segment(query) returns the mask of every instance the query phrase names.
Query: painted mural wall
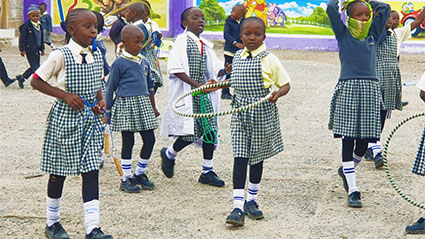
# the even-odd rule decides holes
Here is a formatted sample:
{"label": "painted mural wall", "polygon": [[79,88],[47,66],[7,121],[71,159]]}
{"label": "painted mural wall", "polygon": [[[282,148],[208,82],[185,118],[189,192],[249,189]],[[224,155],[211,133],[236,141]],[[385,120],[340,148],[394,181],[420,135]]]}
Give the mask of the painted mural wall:
{"label": "painted mural wall", "polygon": [[[214,32],[223,31],[225,19],[230,13],[233,6],[237,4],[241,4],[246,8],[247,12],[246,17],[256,16],[262,19],[268,27],[267,33],[290,34],[315,35],[333,35],[326,12],[327,1],[319,0],[240,0],[196,0],[195,4],[203,10],[206,18],[206,26],[205,30]],[[399,1],[384,1],[391,5],[392,10],[396,10],[400,15],[401,25],[413,21],[425,5],[425,1],[415,1],[411,2]],[[423,24],[414,31],[413,35],[420,37],[425,34],[419,34],[425,31],[425,25]]]}

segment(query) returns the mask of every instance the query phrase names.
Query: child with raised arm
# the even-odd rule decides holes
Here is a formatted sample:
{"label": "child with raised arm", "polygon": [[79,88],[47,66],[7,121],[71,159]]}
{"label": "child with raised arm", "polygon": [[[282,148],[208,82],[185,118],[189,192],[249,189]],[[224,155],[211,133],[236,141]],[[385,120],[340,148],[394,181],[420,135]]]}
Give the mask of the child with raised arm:
{"label": "child with raised arm", "polygon": [[381,130],[380,111],[382,104],[380,88],[376,71],[376,58],[378,43],[382,41],[386,34],[385,25],[390,13],[389,5],[378,1],[367,2],[362,0],[351,0],[343,2],[347,17],[347,26],[343,23],[339,11],[338,0],[329,0],[327,10],[331,25],[338,43],[341,66],[340,76],[334,91],[330,109],[330,118],[328,128],[333,131],[335,138],[342,138],[342,166],[337,170],[342,179],[344,188],[348,194],[347,203],[349,207],[362,207],[361,196],[356,184],[355,166],[361,161],[367,149],[368,142],[375,142],[379,139]]}
{"label": "child with raised arm", "polygon": [[48,238],[70,238],[60,223],[60,205],[65,177],[82,174],[82,195],[84,210],[85,239],[97,238],[108,239],[113,237],[103,233],[99,226],[99,167],[101,160],[99,153],[102,147],[103,139],[103,131],[101,119],[102,109],[106,106],[101,89],[103,72],[102,54],[98,51],[94,51],[89,47],[97,34],[96,27],[97,23],[96,16],[87,9],[76,8],[69,12],[66,19],[67,30],[72,37],[67,45],[51,53],[48,58],[34,74],[31,83],[32,87],[43,93],[57,98],[52,107],[47,119],[47,124],[42,151],[41,170],[49,175],[47,189],[46,208],[47,218],[45,234]]}
{"label": "child with raised arm", "polygon": [[[241,31],[240,35],[245,48],[236,52],[233,62],[230,82],[234,90],[234,96],[232,102],[232,108],[237,108],[255,102],[269,94],[273,85],[278,87],[278,91],[273,91],[270,100],[258,106],[232,115],[231,124],[231,132],[234,162],[233,171],[233,211],[226,219],[226,223],[236,226],[243,226],[246,213],[250,219],[256,220],[263,219],[264,216],[257,203],[257,197],[263,170],[263,161],[277,154],[283,150],[283,144],[280,127],[278,110],[275,102],[281,97],[287,94],[290,89],[290,78],[277,57],[268,51],[264,43],[266,27],[263,21],[256,17],[251,17],[244,20],[241,26]],[[249,180],[246,201],[245,198],[245,184],[249,164]]]}
{"label": "child with raised arm", "polygon": [[[140,53],[142,47],[144,36],[142,31],[137,26],[131,25],[126,25],[122,31],[121,36],[124,49],[120,57],[116,59],[112,66],[110,75],[107,84],[105,97],[107,110],[112,112],[111,120],[112,130],[121,132],[122,138],[121,166],[124,174],[120,186],[120,191],[131,193],[135,193],[140,192],[139,184],[145,190],[152,190],[155,184],[149,180],[145,173],[155,142],[154,130],[159,126],[156,118],[159,114],[156,108],[153,94],[154,84],[147,60]],[[139,133],[143,139],[143,144],[135,171],[132,178],[132,151],[134,144],[134,133]],[[114,100],[114,92],[116,96]]]}
{"label": "child with raised arm", "polygon": [[[174,174],[175,159],[178,153],[187,146],[200,139],[204,133],[201,119],[178,116],[172,109],[174,101],[184,93],[207,83],[212,79],[216,79],[230,73],[232,67],[228,64],[224,70],[222,64],[217,58],[213,50],[211,43],[200,36],[204,29],[205,24],[204,15],[201,9],[194,7],[185,9],[181,16],[181,26],[186,30],[176,38],[173,48],[168,59],[169,85],[169,104],[163,118],[161,128],[161,136],[176,137],[177,139],[174,144],[161,150],[161,168],[166,177],[172,178]],[[202,168],[202,172],[198,181],[203,184],[221,187],[225,184],[217,175],[213,170],[213,155],[215,147],[215,143],[203,141],[202,144],[203,155]],[[201,96],[186,97],[176,106],[180,111],[188,113],[201,113]],[[219,92],[211,92],[206,100],[206,113],[210,113],[218,110],[219,100]],[[208,123],[213,131],[217,132],[217,122],[215,117],[213,118],[208,118]],[[214,137],[211,141],[217,140],[217,135],[215,132]]]}

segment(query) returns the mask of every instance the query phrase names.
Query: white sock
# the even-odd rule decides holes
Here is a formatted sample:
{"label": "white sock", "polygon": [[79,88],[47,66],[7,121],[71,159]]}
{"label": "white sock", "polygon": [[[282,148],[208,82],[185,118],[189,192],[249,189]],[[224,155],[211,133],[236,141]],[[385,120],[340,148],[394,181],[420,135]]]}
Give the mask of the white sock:
{"label": "white sock", "polygon": [[244,211],[243,206],[244,208],[244,189],[233,189],[233,199],[234,209],[237,208],[238,208],[243,211]]}
{"label": "white sock", "polygon": [[212,160],[206,159],[204,159],[202,163],[202,174],[205,174],[213,170],[213,160],[211,159]]}
{"label": "white sock", "polygon": [[343,162],[343,171],[347,181],[349,191],[348,192],[349,196],[352,192],[358,191],[356,184],[355,168],[353,160],[349,162]]}
{"label": "white sock", "polygon": [[353,158],[354,166],[356,167],[361,161],[363,157],[356,155],[353,151]]}
{"label": "white sock", "polygon": [[47,208],[46,206],[47,220],[47,226],[51,227],[54,223],[59,222],[60,218],[60,197],[59,199],[55,199],[47,197],[46,196],[46,200]]}
{"label": "white sock", "polygon": [[149,159],[145,159],[139,158],[138,163],[136,167],[135,174],[137,176],[144,174],[145,174],[147,165],[148,165],[149,161]]}
{"label": "white sock", "polygon": [[372,149],[373,153],[373,157],[377,157],[375,156],[379,153],[382,153],[382,149],[381,146],[380,141],[375,142],[377,143],[369,143],[370,146],[368,147]]}
{"label": "white sock", "polygon": [[132,160],[130,159],[121,159],[121,165],[123,172],[122,180],[125,181],[129,178],[131,178],[131,173],[132,163],[131,165]]}
{"label": "white sock", "polygon": [[257,200],[257,196],[260,185],[260,183],[256,184],[249,182],[248,184],[248,188],[247,201],[255,201]]}
{"label": "white sock", "polygon": [[177,154],[177,153],[173,148],[173,146],[169,146],[166,151],[166,155],[169,160],[174,160]]}
{"label": "white sock", "polygon": [[99,200],[92,200],[84,203],[84,225],[86,229],[86,234],[90,234],[91,231],[95,228],[99,227],[99,204],[100,206]]}

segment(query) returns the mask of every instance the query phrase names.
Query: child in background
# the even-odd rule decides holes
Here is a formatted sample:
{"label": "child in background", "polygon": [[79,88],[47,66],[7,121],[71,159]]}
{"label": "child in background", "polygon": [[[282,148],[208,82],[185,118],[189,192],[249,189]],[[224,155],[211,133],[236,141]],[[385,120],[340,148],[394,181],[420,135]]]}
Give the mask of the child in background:
{"label": "child in background", "polygon": [[[234,56],[236,52],[244,47],[241,40],[240,33],[240,27],[244,19],[246,12],[246,8],[242,5],[236,5],[232,8],[231,15],[225,20],[224,33],[224,37],[225,41],[224,52],[225,64],[231,64]],[[231,99],[231,96],[229,88],[222,89],[221,99]],[[230,79],[230,75],[225,78]]]}
{"label": "child in background", "polygon": [[40,10],[38,6],[34,4],[31,4],[28,9],[28,16],[29,20],[19,27],[20,34],[19,41],[19,47],[22,57],[26,56],[30,66],[25,72],[21,75],[16,76],[20,88],[24,88],[24,83],[25,79],[27,79],[37,70],[40,65],[40,53],[43,57],[45,48],[43,41],[44,38],[43,29],[40,22]]}
{"label": "child in background", "polygon": [[[4,85],[7,87],[16,81],[13,79],[9,78],[6,68],[3,62],[1,56],[0,58],[0,78]],[[1,6],[0,8],[0,14],[1,12]]]}
{"label": "child in background", "polygon": [[[158,128],[158,123],[155,117],[159,115],[155,105],[153,90],[154,84],[150,74],[149,65],[145,57],[140,54],[144,37],[142,31],[136,26],[132,25],[128,25],[123,28],[121,33],[124,49],[120,57],[116,59],[112,66],[110,75],[107,83],[106,100],[107,110],[112,110],[111,122],[112,130],[121,132],[122,138],[121,166],[124,174],[120,186],[120,190],[125,192],[132,193],[140,192],[139,184],[145,190],[152,190],[155,184],[149,180],[145,173],[155,142],[154,129]],[[140,152],[140,156],[133,178],[131,174],[132,166],[132,149],[134,145],[134,134],[139,132],[143,140],[143,146]],[[115,92],[116,98],[113,99]]]}
{"label": "child in background", "polygon": [[104,76],[105,78],[108,74],[109,75],[110,68],[106,58],[106,47],[104,43],[103,37],[101,33],[104,29],[104,19],[102,14],[98,12],[92,11],[96,16],[97,20],[97,28],[98,34],[95,41],[96,46],[100,51],[102,53],[103,61],[104,72]]}
{"label": "child in background", "polygon": [[343,181],[343,185],[348,194],[347,202],[348,206],[357,208],[362,207],[361,196],[356,184],[355,166],[360,163],[367,149],[368,142],[375,142],[379,139],[381,130],[380,113],[382,98],[376,70],[376,59],[378,43],[382,41],[386,35],[385,25],[390,13],[389,5],[378,1],[367,2],[360,0],[350,0],[343,3],[347,15],[348,27],[342,22],[338,4],[339,0],[328,0],[327,11],[330,21],[331,27],[334,32],[338,43],[341,66],[340,76],[331,102],[330,117],[328,128],[333,131],[335,138],[342,137],[342,166],[337,170]]}
{"label": "child in background", "polygon": [[128,24],[126,20],[125,21],[125,17],[127,9],[125,7],[123,10],[119,11],[117,21],[114,22],[111,28],[109,34],[110,38],[114,43],[115,47],[115,51],[116,53],[117,46],[121,41],[121,32],[124,26],[125,26]]}
{"label": "child in background", "polygon": [[[412,171],[412,173],[422,176],[424,176],[425,174],[425,130],[424,128],[416,157]],[[425,234],[425,218],[422,217],[417,220],[417,222],[412,225],[406,227],[406,230],[405,228],[407,234]],[[416,85],[420,90],[420,94],[419,95],[421,99],[425,102],[425,73],[424,73],[421,78]]]}
{"label": "child in background", "polygon": [[[280,127],[278,110],[275,102],[281,97],[287,94],[290,89],[290,78],[277,57],[268,51],[264,43],[266,27],[263,21],[256,17],[249,17],[241,25],[241,31],[240,35],[245,48],[236,52],[234,57],[230,82],[234,90],[234,95],[231,108],[237,108],[255,102],[269,94],[270,88],[274,85],[280,88],[276,91],[273,91],[270,100],[258,106],[232,115],[231,128],[234,163],[233,172],[233,210],[227,218],[226,223],[236,226],[244,226],[245,213],[250,218],[256,220],[265,218],[257,203],[257,197],[263,170],[263,161],[277,154],[283,150],[283,144]],[[244,200],[248,163],[249,167],[249,179],[247,201]]]}
{"label": "child in background", "polygon": [[138,2],[127,7],[127,11],[125,17],[126,21],[133,25],[138,26],[142,31],[144,35],[143,43],[143,47],[141,51],[142,55],[146,56],[146,51],[145,47],[148,43],[149,35],[149,33],[147,29],[144,24],[143,20],[146,16],[147,8],[147,6],[143,3]]}
{"label": "child in background", "polygon": [[[181,16],[181,26],[186,30],[176,38],[173,48],[168,59],[169,85],[169,104],[163,117],[161,128],[161,136],[176,137],[178,138],[170,147],[161,149],[161,168],[166,177],[171,178],[174,173],[175,158],[180,151],[187,146],[198,140],[202,137],[204,130],[200,119],[178,116],[172,109],[172,105],[178,97],[184,93],[200,86],[206,83],[211,79],[216,79],[230,73],[232,67],[228,64],[224,70],[222,64],[217,58],[213,50],[213,44],[199,36],[204,30],[205,22],[204,15],[201,9],[194,7],[185,9]],[[202,169],[202,173],[198,181],[204,184],[208,184],[214,186],[224,186],[224,181],[220,179],[213,170],[213,156],[215,144],[211,143],[202,142],[203,158]],[[185,97],[176,107],[181,111],[188,113],[200,113],[200,96]],[[206,106],[206,113],[218,111],[219,99],[218,92],[211,92],[207,101]],[[208,118],[208,122],[213,130],[217,133],[217,124],[215,116],[214,118]]]}
{"label": "child in background", "polygon": [[[387,21],[386,25],[387,35],[384,41],[379,46],[377,50],[377,73],[381,90],[384,107],[381,111],[381,133],[384,127],[386,118],[390,118],[392,110],[402,110],[402,86],[399,65],[399,56],[401,43],[411,38],[411,31],[424,22],[425,18],[425,11],[422,11],[414,21],[400,28],[397,28],[399,24],[399,14],[395,11],[391,11],[390,16]],[[375,143],[369,143],[365,158],[372,159],[375,163],[375,168],[381,168],[383,165],[382,149],[379,141]]]}
{"label": "child in background", "polygon": [[148,60],[151,71],[151,75],[155,83],[155,87],[154,92],[156,93],[157,89],[163,85],[163,80],[161,71],[158,59],[157,51],[157,47],[155,44],[156,37],[161,41],[162,35],[161,31],[157,23],[153,21],[150,17],[151,13],[151,7],[149,2],[145,0],[144,3],[146,3],[145,9],[145,13],[143,17],[143,22],[149,33],[150,38],[150,42],[146,45],[145,49],[146,53],[146,59]]}
{"label": "child in background", "polygon": [[41,14],[40,20],[43,31],[44,37],[43,42],[48,45],[53,49],[55,49],[55,46],[53,45],[51,36],[52,32],[52,17],[46,12],[47,7],[46,3],[42,3],[39,5],[40,11],[40,16]]}
{"label": "child in background", "polygon": [[[49,57],[35,73],[30,83],[33,87],[43,93],[57,98],[51,109],[47,119],[47,124],[42,152],[41,170],[49,175],[46,203],[47,223],[44,234],[49,238],[70,238],[60,223],[60,205],[65,177],[82,174],[82,194],[84,210],[84,224],[86,231],[86,239],[97,238],[108,239],[113,237],[103,233],[99,226],[99,165],[101,161],[99,153],[102,147],[103,139],[103,132],[101,118],[102,108],[106,106],[101,89],[103,72],[102,54],[98,50],[94,51],[89,47],[97,34],[96,26],[97,22],[95,15],[87,9],[75,8],[68,13],[66,20],[67,29],[72,37],[67,45],[51,53]],[[56,82],[55,87],[46,81]]]}

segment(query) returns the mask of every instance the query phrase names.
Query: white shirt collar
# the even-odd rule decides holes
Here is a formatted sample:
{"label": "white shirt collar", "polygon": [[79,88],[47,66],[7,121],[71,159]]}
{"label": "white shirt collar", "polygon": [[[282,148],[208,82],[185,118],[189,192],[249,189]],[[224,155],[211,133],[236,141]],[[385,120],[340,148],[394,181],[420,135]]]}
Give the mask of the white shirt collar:
{"label": "white shirt collar", "polygon": [[144,24],[143,20],[141,19],[137,21],[132,23],[132,25],[136,25],[137,27],[137,25]]}
{"label": "white shirt collar", "polygon": [[73,40],[72,38],[71,38],[67,46],[74,55],[80,55],[81,52],[93,54],[89,50],[88,48],[84,48],[80,45],[74,41]]}
{"label": "white shirt collar", "polygon": [[185,31],[188,36],[189,37],[194,40],[194,41],[199,42],[202,40],[203,43],[210,48],[213,48],[214,44],[211,42],[200,36],[201,37],[198,37],[193,33],[189,31],[185,30]]}
{"label": "white shirt collar", "polygon": [[140,54],[139,54],[136,56],[135,56],[128,52],[124,49],[122,52],[122,56],[127,59],[135,62],[140,63],[143,56]]}

